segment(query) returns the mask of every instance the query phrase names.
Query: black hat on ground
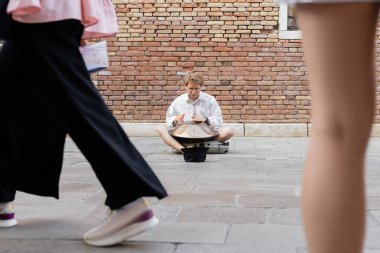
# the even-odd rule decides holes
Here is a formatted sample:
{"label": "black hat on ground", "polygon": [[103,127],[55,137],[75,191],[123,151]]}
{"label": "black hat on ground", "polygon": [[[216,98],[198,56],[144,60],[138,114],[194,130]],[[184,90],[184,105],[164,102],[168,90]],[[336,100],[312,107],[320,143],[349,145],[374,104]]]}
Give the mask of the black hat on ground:
{"label": "black hat on ground", "polygon": [[184,160],[187,162],[204,162],[206,159],[208,148],[204,147],[190,147],[188,148],[182,148],[181,151],[182,152],[184,156]]}

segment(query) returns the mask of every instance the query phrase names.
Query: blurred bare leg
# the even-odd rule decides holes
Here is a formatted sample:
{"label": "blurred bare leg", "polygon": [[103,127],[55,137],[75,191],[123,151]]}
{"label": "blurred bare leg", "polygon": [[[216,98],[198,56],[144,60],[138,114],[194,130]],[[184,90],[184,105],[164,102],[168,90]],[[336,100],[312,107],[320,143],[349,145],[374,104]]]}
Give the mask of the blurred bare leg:
{"label": "blurred bare leg", "polygon": [[303,188],[303,197],[302,206],[308,244],[310,253],[358,253],[362,251],[365,223],[364,159],[374,113],[374,70],[373,63],[375,31],[378,13],[378,3],[346,3],[344,4],[301,4],[297,6],[301,28],[303,32],[305,53],[311,87],[312,103],[312,136],[307,158]]}

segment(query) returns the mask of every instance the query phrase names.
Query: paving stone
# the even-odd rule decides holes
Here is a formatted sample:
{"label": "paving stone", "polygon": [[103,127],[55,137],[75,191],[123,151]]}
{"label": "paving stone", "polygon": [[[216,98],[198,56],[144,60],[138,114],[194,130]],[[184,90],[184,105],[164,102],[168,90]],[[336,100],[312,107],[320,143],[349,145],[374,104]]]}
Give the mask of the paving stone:
{"label": "paving stone", "polygon": [[[366,169],[366,175],[369,176],[379,176],[380,174],[379,167],[378,169],[378,164],[380,164],[380,160],[375,160],[377,161],[373,161],[372,164],[368,164],[367,162]],[[367,180],[371,178],[369,177],[367,177]]]}
{"label": "paving stone", "polygon": [[265,247],[260,247],[252,245],[238,245],[240,244],[234,245],[210,245],[188,244],[180,244],[174,253],[296,253],[295,249],[292,247],[283,248],[285,247],[272,247],[269,245]]}
{"label": "paving stone", "polygon": [[68,166],[70,166],[78,164],[78,163],[87,162],[85,158],[86,157],[75,155],[66,155],[64,159],[63,163],[65,167]]}
{"label": "paving stone", "polygon": [[216,185],[221,186],[229,186],[227,185],[236,186],[249,187],[256,183],[257,185],[258,183],[262,184],[268,181],[270,177],[266,174],[261,173],[261,174],[256,173],[249,175],[246,174],[242,175],[222,175],[224,174],[219,175],[214,172],[213,174],[201,175],[198,177],[193,179],[188,183],[193,184],[205,186],[210,186]]}
{"label": "paving stone", "polygon": [[364,253],[380,253],[380,249],[366,249],[365,248]]}
{"label": "paving stone", "polygon": [[216,195],[191,194],[173,194],[169,196],[169,197],[162,200],[162,205],[173,206],[204,206],[202,207],[209,206],[236,206],[235,201],[235,195],[228,195],[224,194]]}
{"label": "paving stone", "polygon": [[[248,165],[244,162],[240,161],[232,161],[226,160],[228,161],[223,161],[222,166],[221,164],[217,167],[212,166],[208,166],[198,171],[193,171],[198,175],[203,175],[203,177],[215,175],[222,176],[235,175],[239,175],[243,178],[244,176],[249,175],[253,177],[257,176],[257,171],[258,171],[255,167]],[[265,174],[267,173],[262,173]]]}
{"label": "paving stone", "polygon": [[277,196],[295,196],[295,191],[293,186],[272,186],[262,185],[254,184],[256,185],[246,187],[242,186],[232,186],[234,187],[229,186],[228,188],[220,186],[206,186],[198,185],[193,192],[195,194],[222,194],[247,195],[254,195]]}
{"label": "paving stone", "polygon": [[93,247],[86,245],[83,241],[69,240],[58,241],[56,240],[35,240],[31,241],[22,241],[19,245],[6,253],[63,253],[61,252],[70,253],[74,253],[78,252],[85,253],[126,253],[124,252],[133,253],[170,253],[174,251],[175,246],[171,244],[143,243],[124,243],[120,245],[112,247],[103,248]]}
{"label": "paving stone", "polygon": [[373,210],[372,211],[368,211],[369,215],[371,215],[372,218],[376,220],[377,224],[380,224],[380,210],[377,211]]}
{"label": "paving stone", "polygon": [[[365,248],[367,249],[364,249],[363,253],[380,253],[380,249],[371,249]],[[297,249],[297,253],[308,253],[308,250],[305,248],[301,248],[303,249]]]}
{"label": "paving stone", "polygon": [[301,211],[300,209],[294,209],[274,208],[271,208],[267,209],[267,223],[271,224],[290,225],[303,225]]}
{"label": "paving stone", "polygon": [[71,217],[75,219],[81,219],[86,217],[92,211],[87,205],[82,203],[78,203],[74,205],[42,205],[44,204],[36,205],[17,205],[21,201],[16,201],[16,215],[19,221],[31,219],[40,220],[53,219],[58,220],[63,218],[67,218]]}
{"label": "paving stone", "polygon": [[176,185],[184,185],[188,183],[191,179],[191,177],[181,176],[183,177],[167,177],[163,176],[159,173],[157,173],[157,177],[158,175],[161,179],[162,184],[164,185],[168,184],[172,184],[174,181]]}
{"label": "paving stone", "polygon": [[380,197],[374,197],[370,196],[368,197],[367,198],[367,209],[370,210],[380,210]]}
{"label": "paving stone", "polygon": [[6,253],[10,251],[10,250],[14,248],[21,243],[22,243],[22,241],[16,240],[10,240],[4,239],[0,239],[0,253]]}
{"label": "paving stone", "polygon": [[[153,197],[148,198],[156,215],[161,221],[157,227],[131,239],[120,246],[103,249],[90,247],[82,242],[83,233],[103,221],[109,209],[103,204],[106,196],[90,165],[71,139],[67,138],[60,188],[60,200],[39,197],[17,192],[16,200],[18,227],[0,231],[0,253],[63,253],[101,252],[200,253],[273,253],[307,253],[299,207],[304,163],[309,138],[250,138],[234,137],[230,142],[230,152],[219,155],[208,155],[205,163],[185,163],[182,155],[170,153],[160,138],[133,137],[132,141],[141,152],[168,190],[170,197],[160,201]],[[380,253],[380,172],[378,168],[380,163],[380,138],[371,138],[366,158],[366,182],[368,206],[365,253]]]}
{"label": "paving stone", "polygon": [[104,206],[103,204],[104,202],[105,204],[106,194],[102,188],[99,188],[95,191],[89,192],[87,196],[86,197],[82,199],[81,203],[83,203],[87,205],[89,207]]}
{"label": "paving stone", "polygon": [[17,210],[21,211],[26,207],[32,207],[36,206],[36,202],[37,204],[43,207],[53,207],[51,208],[60,207],[73,207],[77,205],[82,202],[84,198],[85,198],[92,194],[88,192],[72,192],[66,191],[68,192],[61,192],[59,200],[49,197],[49,198],[37,196],[26,194],[20,192],[16,194],[16,199],[15,201]]}
{"label": "paving stone", "polygon": [[377,214],[375,211],[368,211],[366,212],[366,216],[367,222],[366,220],[366,225],[372,227],[376,227],[380,226],[380,223],[377,217],[376,218]]}
{"label": "paving stone", "polygon": [[[374,187],[378,187],[379,185],[380,179],[380,175],[375,175],[367,173],[365,174],[369,177],[366,177],[366,182],[367,186]],[[377,165],[378,167],[378,164]]]}
{"label": "paving stone", "polygon": [[367,248],[380,248],[380,242],[379,238],[380,232],[380,227],[372,227],[368,226],[366,231],[365,246]]}
{"label": "paving stone", "polygon": [[285,175],[270,175],[270,182],[267,184],[280,185],[297,186],[301,185],[303,177],[302,175],[287,175],[287,172],[284,172]]}
{"label": "paving stone", "polygon": [[161,222],[171,222],[175,221],[180,211],[180,208],[178,207],[170,207],[163,205],[158,204],[153,206],[153,210],[155,215],[160,221]]}
{"label": "paving stone", "polygon": [[[194,185],[188,185],[178,184],[170,181],[167,183],[166,183],[162,180],[161,182],[164,184],[167,191],[169,195],[176,194],[190,194],[194,192],[196,188],[196,186]],[[162,178],[161,176],[160,178]]]}
{"label": "paving stone", "polygon": [[19,218],[17,227],[12,228],[8,229],[4,229],[0,230],[0,238],[5,239],[18,239],[33,240],[37,239],[62,240],[77,240],[81,239],[85,231],[84,227],[91,227],[86,224],[87,220],[80,220],[65,218],[47,218],[39,217],[37,218],[29,218],[27,219]]}
{"label": "paving stone", "polygon": [[[267,209],[267,223],[272,224],[293,225],[303,225],[301,210],[299,209],[287,209],[269,208],[271,209]],[[379,222],[376,219],[372,214],[368,212],[367,216],[367,220],[366,222],[367,226],[379,226]]]}
{"label": "paving stone", "polygon": [[245,224],[250,223],[266,223],[266,209],[250,208],[228,207],[191,207],[189,208],[181,208],[175,221],[184,222],[197,222],[214,223],[212,222],[221,223]]}
{"label": "paving stone", "polygon": [[298,197],[282,196],[267,196],[259,195],[261,196],[255,195],[241,195],[237,197],[237,201],[238,205],[245,207],[267,208],[296,208],[300,206],[300,198]]}
{"label": "paving stone", "polygon": [[160,225],[142,234],[135,237],[131,238],[131,241],[163,242],[184,243],[208,243],[221,244],[225,241],[228,229],[228,225],[219,223],[196,223],[166,222],[162,222]]}
{"label": "paving stone", "polygon": [[366,188],[366,195],[369,197],[380,197],[380,187],[367,185]]}
{"label": "paving stone", "polygon": [[299,247],[306,246],[303,230],[302,226],[288,226],[284,225],[262,224],[233,224],[230,229],[227,240],[227,244],[248,244],[265,247],[265,246],[282,247]]}

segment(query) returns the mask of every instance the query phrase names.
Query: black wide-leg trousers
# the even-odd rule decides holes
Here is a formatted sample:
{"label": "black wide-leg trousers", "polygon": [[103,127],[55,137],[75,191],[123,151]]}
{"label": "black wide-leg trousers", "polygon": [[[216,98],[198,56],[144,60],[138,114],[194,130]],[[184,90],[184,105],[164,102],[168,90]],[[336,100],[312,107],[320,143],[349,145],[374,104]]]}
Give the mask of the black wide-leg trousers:
{"label": "black wide-leg trousers", "polygon": [[5,202],[13,201],[15,197],[16,189],[44,196],[49,196],[58,197],[58,190],[59,178],[62,164],[64,144],[67,133],[45,104],[35,92],[30,81],[27,77],[15,54],[13,43],[7,40],[2,46],[0,52],[0,113],[1,117],[0,126],[0,203]]}
{"label": "black wide-leg trousers", "polygon": [[[130,141],[119,124],[109,111],[100,95],[92,83],[78,48],[83,29],[81,23],[75,19],[55,22],[36,24],[12,23],[11,48],[18,65],[27,78],[26,82],[37,98],[37,108],[43,107],[47,115],[41,118],[49,118],[53,126],[52,133],[47,133],[58,141],[65,133],[69,134],[91,165],[107,194],[106,204],[112,209],[118,208],[142,196],[155,196],[159,198],[167,197],[167,193],[154,173],[141,155]],[[13,154],[7,154],[7,158],[0,159],[4,161],[10,160],[9,164],[16,163],[15,168],[21,175],[24,171],[37,170],[36,165],[32,168],[28,168],[30,159],[20,165],[17,158],[22,157],[28,151],[19,144],[24,140],[18,139],[17,131],[12,130],[11,126],[10,143],[15,146]],[[56,152],[63,148],[55,144],[52,162],[56,165],[62,157],[62,152]],[[2,186],[8,189],[12,188],[12,180],[0,180],[0,202],[6,202],[1,199]],[[12,126],[12,115],[23,114],[22,108],[16,112],[11,108],[9,112]],[[27,143],[30,149],[35,145],[44,145],[37,143]],[[5,61],[0,58],[0,69]],[[35,122],[34,127],[38,128],[39,122]],[[14,176],[17,185],[18,175]],[[12,157],[16,157],[16,162],[12,161]],[[47,180],[54,177],[45,176]],[[32,177],[23,181],[33,180]],[[34,190],[31,185],[30,193]],[[18,72],[14,68],[11,72]],[[27,103],[21,107],[28,107]],[[2,128],[7,128],[6,123]],[[23,185],[29,184],[22,181]],[[49,128],[45,124],[43,128]],[[45,120],[44,124],[50,123]],[[39,195],[50,195],[42,193]],[[42,192],[47,189],[40,189]],[[12,79],[12,76],[6,78]]]}

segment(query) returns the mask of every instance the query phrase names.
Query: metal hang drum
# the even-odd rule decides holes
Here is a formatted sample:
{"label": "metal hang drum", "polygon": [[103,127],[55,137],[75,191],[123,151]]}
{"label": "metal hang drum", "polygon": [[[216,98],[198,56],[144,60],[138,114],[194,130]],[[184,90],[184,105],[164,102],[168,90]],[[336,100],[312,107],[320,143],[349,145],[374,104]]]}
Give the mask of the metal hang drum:
{"label": "metal hang drum", "polygon": [[179,124],[173,129],[169,131],[169,134],[179,141],[180,142],[186,142],[191,143],[211,140],[211,139],[215,137],[219,134],[218,131],[213,130],[210,126],[205,123],[201,123],[197,124],[192,122],[186,122]]}

